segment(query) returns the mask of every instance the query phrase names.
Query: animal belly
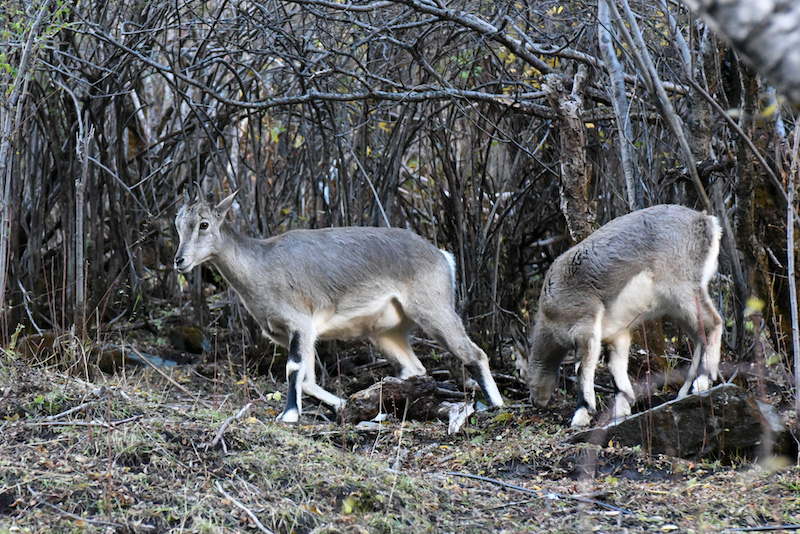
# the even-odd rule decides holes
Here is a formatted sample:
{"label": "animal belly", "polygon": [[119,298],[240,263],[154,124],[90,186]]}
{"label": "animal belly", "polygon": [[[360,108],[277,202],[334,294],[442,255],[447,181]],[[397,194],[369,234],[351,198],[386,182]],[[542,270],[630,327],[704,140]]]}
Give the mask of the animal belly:
{"label": "animal belly", "polygon": [[636,326],[643,321],[652,318],[658,307],[658,297],[655,286],[654,275],[651,271],[643,271],[630,280],[606,309],[602,320],[602,332],[604,340],[623,330],[627,330]]}
{"label": "animal belly", "polygon": [[324,309],[314,315],[314,325],[319,339],[333,339],[340,340],[366,338],[378,333],[385,332],[399,326],[403,321],[405,316],[398,300],[393,297],[367,303],[362,303],[356,306],[339,306]]}

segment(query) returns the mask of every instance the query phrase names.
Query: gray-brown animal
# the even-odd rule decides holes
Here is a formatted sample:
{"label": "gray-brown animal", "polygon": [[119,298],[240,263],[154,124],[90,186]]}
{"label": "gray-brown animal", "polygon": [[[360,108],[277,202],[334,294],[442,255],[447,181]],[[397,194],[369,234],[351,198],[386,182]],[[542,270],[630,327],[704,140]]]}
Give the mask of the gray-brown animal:
{"label": "gray-brown animal", "polygon": [[691,385],[696,392],[708,389],[709,382],[717,379],[721,347],[722,321],[708,294],[708,285],[717,268],[721,228],[715,217],[676,205],[660,205],[627,214],[611,221],[557,258],[545,277],[530,343],[526,374],[532,400],[539,408],[547,405],[557,384],[560,365],[569,351],[574,350],[578,366],[578,406],[571,423],[573,427],[587,426],[596,410],[594,379],[603,344],[609,345],[608,365],[617,389],[613,416],[620,418],[630,414],[635,395],[627,370],[631,339],[630,330],[645,320],[667,316],[688,332],[693,340],[693,358],[679,396],[687,395]]}
{"label": "gray-brown animal", "polygon": [[315,397],[339,411],[344,401],[317,384],[315,376],[315,344],[317,340],[367,338],[399,367],[401,378],[424,374],[426,370],[408,343],[410,334],[417,325],[462,360],[492,406],[501,406],[503,401],[489,368],[487,355],[468,338],[461,321],[454,309],[455,267],[452,255],[438,249],[414,233],[403,229],[352,227],[292,231],[266,239],[254,239],[241,235],[225,220],[234,200],[235,192],[213,207],[203,200],[187,201],[179,210],[175,223],[181,240],[173,263],[177,270],[184,273],[209,260],[239,296],[247,309],[270,339],[289,349],[287,368],[288,389],[286,406],[278,420],[295,423],[302,412],[302,392]]}

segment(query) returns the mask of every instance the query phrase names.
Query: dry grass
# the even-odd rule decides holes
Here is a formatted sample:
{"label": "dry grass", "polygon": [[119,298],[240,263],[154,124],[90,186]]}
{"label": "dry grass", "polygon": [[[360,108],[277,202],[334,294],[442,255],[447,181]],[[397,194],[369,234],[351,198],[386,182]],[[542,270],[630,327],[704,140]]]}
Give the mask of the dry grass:
{"label": "dry grass", "polygon": [[[242,417],[231,422],[217,445],[208,447],[227,419],[245,405],[253,390],[230,374],[210,380],[186,366],[165,370],[171,381],[149,367],[114,375],[97,374],[91,384],[48,368],[25,365],[16,356],[0,355],[0,532],[403,532],[643,532],[647,531],[716,532],[745,527],[800,523],[800,468],[774,462],[770,468],[752,464],[745,458],[703,463],[649,456],[640,449],[568,445],[565,424],[570,398],[553,412],[536,415],[522,404],[499,412],[479,414],[473,424],[458,435],[448,437],[444,423],[394,423],[367,430],[316,421],[310,416],[298,427],[274,424],[281,402],[261,399]],[[475,480],[458,474],[480,475],[492,480]],[[281,385],[260,382],[268,392]]]}

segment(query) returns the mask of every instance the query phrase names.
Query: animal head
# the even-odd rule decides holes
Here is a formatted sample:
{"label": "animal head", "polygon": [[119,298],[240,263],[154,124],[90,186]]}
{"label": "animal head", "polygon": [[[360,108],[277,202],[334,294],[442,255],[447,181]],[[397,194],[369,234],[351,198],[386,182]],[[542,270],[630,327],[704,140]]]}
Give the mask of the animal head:
{"label": "animal head", "polygon": [[549,402],[558,383],[561,362],[569,350],[559,342],[551,324],[540,314],[534,327],[529,346],[529,357],[525,371],[525,378],[529,387],[531,400],[536,407],[545,408]]}
{"label": "animal head", "polygon": [[179,246],[174,261],[174,266],[180,273],[186,273],[205,262],[215,257],[217,253],[217,245],[220,235],[220,229],[238,191],[225,198],[220,203],[213,207],[198,196],[193,202],[189,200],[188,192],[185,192],[185,202],[178,212],[175,222],[179,237]]}
{"label": "animal head", "polygon": [[532,366],[527,369],[527,374],[531,401],[537,408],[545,408],[548,404],[553,394],[558,382],[559,374],[559,368],[553,370]]}

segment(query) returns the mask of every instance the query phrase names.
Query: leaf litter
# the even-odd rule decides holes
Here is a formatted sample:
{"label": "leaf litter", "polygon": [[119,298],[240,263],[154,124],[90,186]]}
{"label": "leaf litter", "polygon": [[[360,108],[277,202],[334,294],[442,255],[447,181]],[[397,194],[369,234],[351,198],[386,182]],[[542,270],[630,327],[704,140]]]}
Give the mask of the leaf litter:
{"label": "leaf litter", "polygon": [[145,366],[106,374],[97,372],[89,382],[47,366],[32,367],[11,353],[0,354],[0,532],[220,532],[330,533],[517,532],[717,532],[800,524],[800,472],[795,459],[756,463],[750,458],[725,458],[699,463],[648,454],[640,447],[569,445],[568,420],[572,397],[560,395],[552,409],[535,412],[524,398],[512,398],[503,410],[477,412],[457,435],[448,435],[446,422],[404,422],[398,417],[364,428],[327,421],[328,411],[312,407],[298,425],[288,426],[273,422],[283,405],[277,393],[283,384],[264,379],[241,380],[239,370],[209,374],[207,362],[157,370]]}

